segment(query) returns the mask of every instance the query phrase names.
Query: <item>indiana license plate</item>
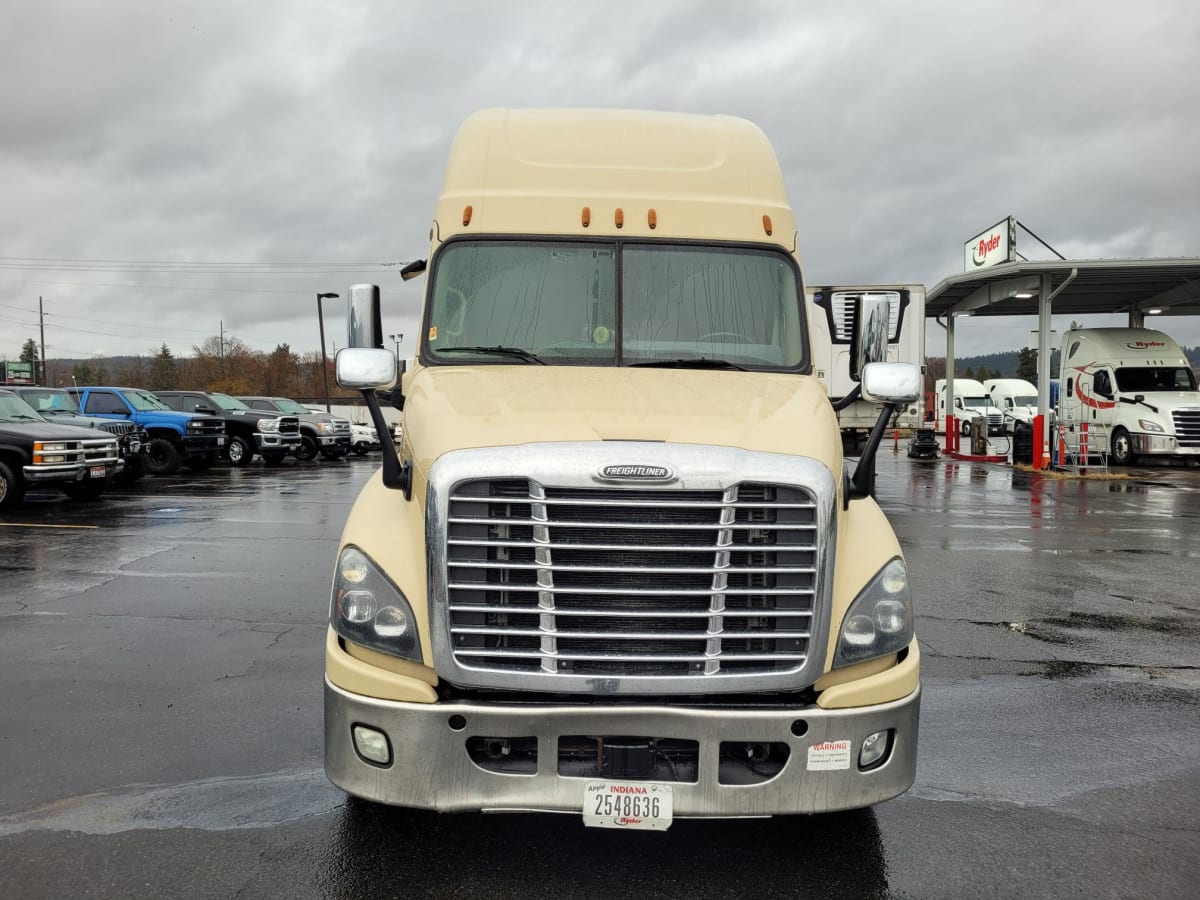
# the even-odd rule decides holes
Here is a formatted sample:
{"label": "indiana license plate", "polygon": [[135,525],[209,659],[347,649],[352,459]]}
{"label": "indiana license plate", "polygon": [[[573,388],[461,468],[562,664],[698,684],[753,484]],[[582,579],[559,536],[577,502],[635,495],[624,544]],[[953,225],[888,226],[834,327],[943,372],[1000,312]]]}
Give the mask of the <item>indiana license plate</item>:
{"label": "indiana license plate", "polygon": [[89,478],[104,478],[106,474],[105,466],[101,465],[96,466],[91,466],[89,469]]}
{"label": "indiana license plate", "polygon": [[671,825],[673,818],[673,786],[663,784],[635,782],[589,781],[584,786],[583,817],[585,826],[622,829],[665,830]]}

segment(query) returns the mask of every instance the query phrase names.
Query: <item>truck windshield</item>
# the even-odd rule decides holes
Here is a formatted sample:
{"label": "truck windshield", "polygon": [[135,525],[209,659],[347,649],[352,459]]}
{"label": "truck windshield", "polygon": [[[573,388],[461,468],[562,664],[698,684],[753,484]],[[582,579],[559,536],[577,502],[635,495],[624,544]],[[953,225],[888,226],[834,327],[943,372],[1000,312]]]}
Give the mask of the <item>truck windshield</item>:
{"label": "truck windshield", "polygon": [[988,397],[978,396],[966,397],[962,400],[965,406],[973,406],[982,407],[990,405]]}
{"label": "truck windshield", "polygon": [[136,411],[160,410],[169,411],[169,407],[156,397],[151,394],[141,391],[123,391],[124,397]]}
{"label": "truck windshield", "polygon": [[232,410],[246,410],[250,408],[243,402],[231,396],[220,393],[210,393],[208,396],[213,400],[218,409],[223,411]]}
{"label": "truck windshield", "polygon": [[64,391],[58,391],[50,389],[38,390],[22,389],[19,395],[22,399],[40,413],[48,412],[53,413],[59,412],[79,414],[79,407],[72,397]]}
{"label": "truck windshield", "polygon": [[1116,370],[1117,387],[1119,391],[1128,393],[1166,391],[1195,391],[1197,387],[1196,379],[1191,369],[1184,367],[1123,367]]}
{"label": "truck windshield", "polygon": [[1018,396],[1013,398],[1014,405],[1019,406],[1038,406],[1038,400],[1036,396]]}
{"label": "truck windshield", "polygon": [[45,421],[36,411],[23,400],[10,393],[0,393],[0,422],[34,422]]}
{"label": "truck windshield", "polygon": [[425,360],[435,363],[498,363],[613,366],[652,363],[724,362],[746,369],[793,370],[806,364],[799,274],[790,257],[781,252],[746,247],[657,243],[492,240],[453,242],[435,257],[423,349]]}
{"label": "truck windshield", "polygon": [[297,401],[285,398],[275,398],[271,400],[278,411],[285,413],[296,415],[307,415],[311,412]]}

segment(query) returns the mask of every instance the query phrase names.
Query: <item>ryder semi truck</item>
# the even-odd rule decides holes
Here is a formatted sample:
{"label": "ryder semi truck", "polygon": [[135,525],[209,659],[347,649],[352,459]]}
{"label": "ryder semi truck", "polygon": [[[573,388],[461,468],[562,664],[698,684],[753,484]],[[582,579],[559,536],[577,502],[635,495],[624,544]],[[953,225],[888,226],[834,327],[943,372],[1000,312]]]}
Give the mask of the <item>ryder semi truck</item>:
{"label": "ryder semi truck", "polygon": [[[358,495],[345,525],[333,574],[325,678],[325,768],[334,785],[368,801],[441,810],[536,810],[574,813],[590,826],[662,829],[676,817],[731,817],[820,812],[868,806],[904,793],[914,779],[920,694],[919,658],[906,565],[895,535],[873,497],[875,452],[888,421],[920,393],[918,367],[886,361],[887,298],[857,297],[854,370],[862,396],[882,409],[858,466],[844,469],[838,420],[814,365],[794,218],[774,151],[758,127],[737,118],[620,111],[488,110],[469,117],[453,141],[432,225],[429,260],[410,263],[401,274],[426,277],[418,346],[397,385],[397,359],[382,344],[378,287],[350,287],[348,346],[335,359],[339,384],[362,391],[382,442],[383,465]],[[403,412],[398,448],[382,417],[380,396]]]}

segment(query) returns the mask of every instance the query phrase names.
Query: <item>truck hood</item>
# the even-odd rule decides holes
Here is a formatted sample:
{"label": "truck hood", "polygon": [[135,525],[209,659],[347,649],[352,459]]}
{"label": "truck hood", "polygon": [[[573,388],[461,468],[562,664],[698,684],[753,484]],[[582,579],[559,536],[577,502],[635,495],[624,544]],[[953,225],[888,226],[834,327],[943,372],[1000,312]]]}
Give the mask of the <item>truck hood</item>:
{"label": "truck hood", "polygon": [[713,445],[813,457],[840,476],[842,461],[837,418],[819,381],[811,376],[717,370],[517,365],[421,367],[406,383],[405,442],[419,471],[425,474],[436,459],[450,450],[542,442],[599,441],[650,441]]}
{"label": "truck hood", "polygon": [[[1145,402],[1157,408],[1161,414],[1167,414],[1178,409],[1200,409],[1200,392],[1182,391],[1162,391],[1160,392],[1123,392],[1118,395],[1132,401],[1135,395],[1140,394],[1144,397]],[[1120,405],[1135,408],[1139,408],[1149,412],[1141,403],[1127,403],[1122,401]]]}
{"label": "truck hood", "polygon": [[35,422],[26,421],[10,422],[0,420],[0,431],[9,436],[21,436],[31,441],[67,441],[90,440],[108,438],[115,440],[114,436],[107,433],[73,425],[61,425],[39,420]]}

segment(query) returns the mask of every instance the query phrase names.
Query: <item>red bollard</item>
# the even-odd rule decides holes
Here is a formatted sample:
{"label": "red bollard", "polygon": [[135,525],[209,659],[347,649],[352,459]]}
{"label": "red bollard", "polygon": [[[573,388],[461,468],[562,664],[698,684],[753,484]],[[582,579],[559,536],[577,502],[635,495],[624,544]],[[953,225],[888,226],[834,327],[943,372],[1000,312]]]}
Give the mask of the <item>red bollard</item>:
{"label": "red bollard", "polygon": [[1044,416],[1038,415],[1033,418],[1033,467],[1038,470],[1045,468],[1046,464],[1045,451],[1045,425]]}
{"label": "red bollard", "polygon": [[898,429],[894,429],[894,451],[898,452],[899,448],[898,435]]}

